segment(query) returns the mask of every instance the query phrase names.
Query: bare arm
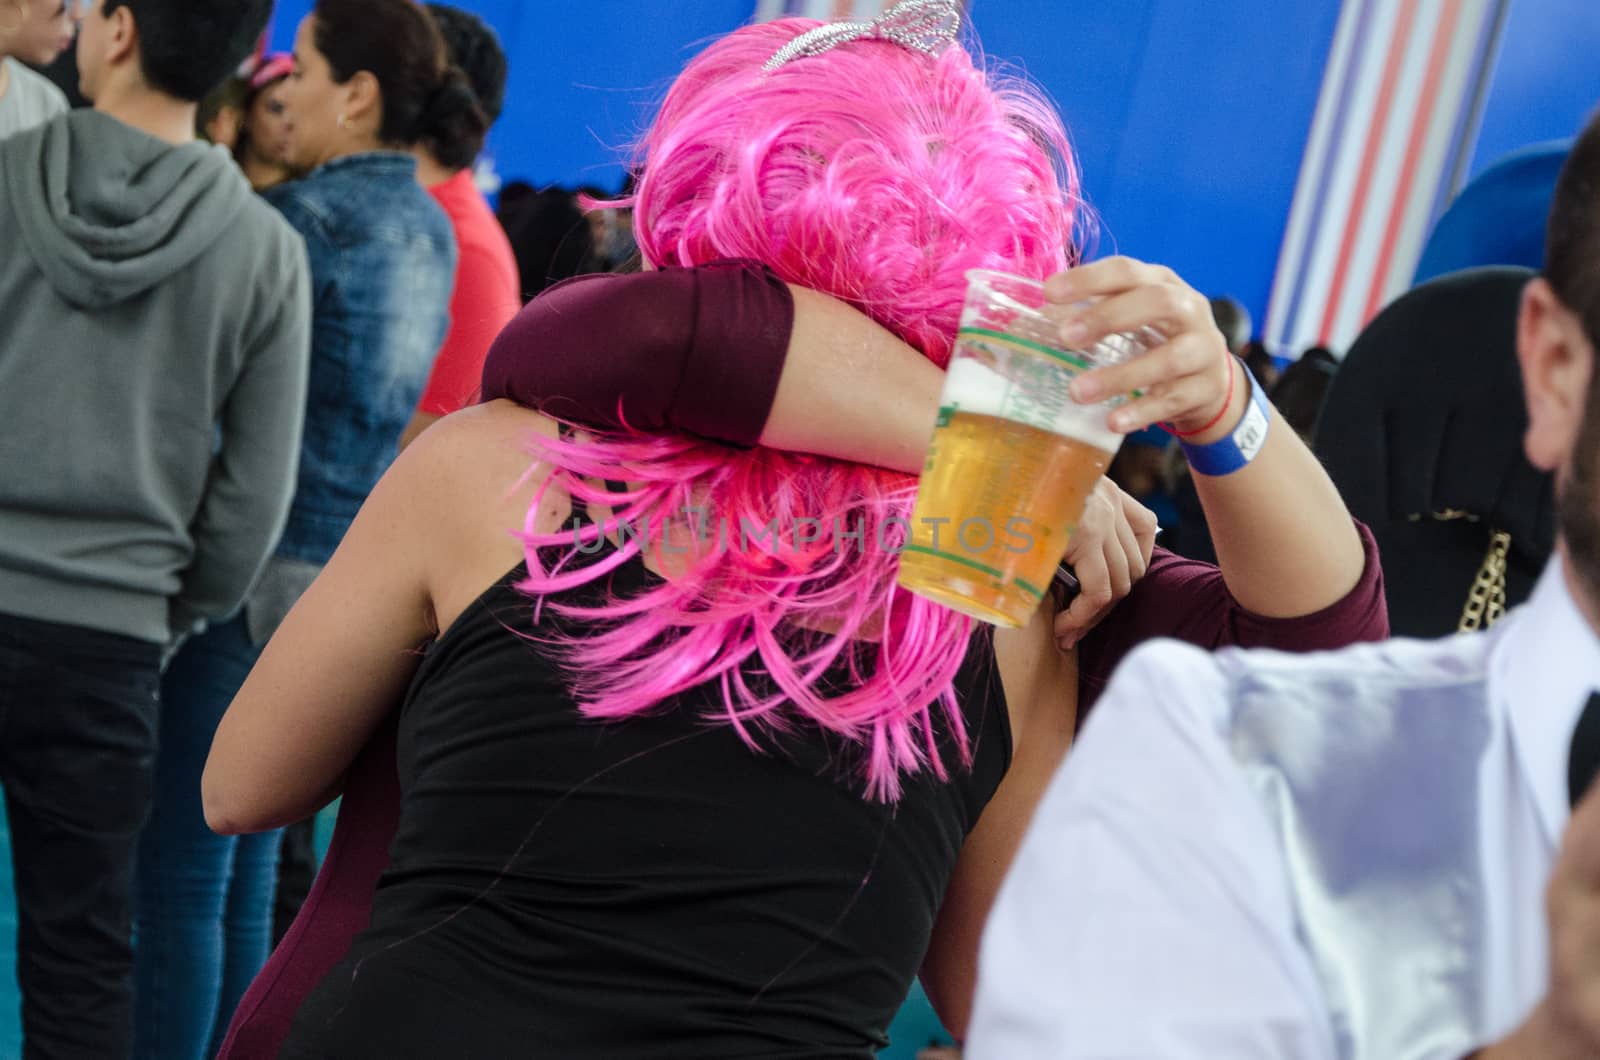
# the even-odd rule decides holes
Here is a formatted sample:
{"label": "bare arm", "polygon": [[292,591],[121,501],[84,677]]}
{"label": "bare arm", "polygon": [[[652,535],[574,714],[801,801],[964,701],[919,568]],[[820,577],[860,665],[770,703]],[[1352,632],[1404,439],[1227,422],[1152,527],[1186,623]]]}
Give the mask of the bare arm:
{"label": "bare arm", "polygon": [[945,373],[894,335],[846,303],[804,288],[790,287],[795,305],[794,324],[774,402],[759,439],[763,446],[789,451],[816,453],[916,474],[921,471],[937,415]]}
{"label": "bare arm", "polygon": [[402,433],[399,443],[399,448],[402,452],[423,432],[444,417],[437,414],[418,410],[414,414]]}
{"label": "bare arm", "polygon": [[[1063,333],[1068,342],[1091,342],[1107,334],[1153,327],[1168,337],[1166,343],[1135,360],[1081,376],[1072,389],[1079,400],[1099,400],[1117,393],[1145,392],[1113,414],[1112,427],[1129,432],[1166,420],[1181,434],[1209,428],[1185,440],[1203,445],[1232,433],[1248,406],[1248,381],[1215,327],[1207,301],[1168,269],[1124,258],[1110,258],[1051,277],[1046,295],[1066,308],[1084,300],[1095,300],[1091,308],[1063,313]],[[1274,413],[1264,448],[1247,467],[1222,477],[1194,476],[1212,531],[1224,580],[1235,599],[1246,609],[1269,618],[1311,614],[1338,602],[1356,586],[1364,570],[1363,550],[1351,516],[1324,469],[1296,435]]]}
{"label": "bare arm", "polygon": [[424,511],[412,480],[421,462],[406,455],[380,481],[327,566],[293,608],[267,646],[219,725],[202,778],[203,807],[209,827],[225,835],[283,826],[313,814],[336,793],[343,774],[384,716],[398,704],[420,658],[416,651],[432,634],[426,578]]}
{"label": "bare arm", "polygon": [[1037,806],[1072,741],[1076,722],[1077,680],[1074,656],[1056,650],[1048,609],[1042,609],[1025,629],[995,631],[995,653],[1012,721],[1013,758],[1007,774],[966,841],[946,892],[921,970],[922,983],[943,1023],[958,1039],[965,1038],[976,988],[979,945],[984,925]]}
{"label": "bare arm", "polygon": [[[943,373],[891,335],[837,300],[797,288],[793,339],[761,441],[771,447],[815,452],[912,471],[919,470],[937,408]],[[1241,607],[1269,618],[1313,614],[1343,599],[1361,581],[1365,556],[1351,516],[1318,460],[1274,412],[1265,447],[1249,466],[1221,478],[1196,475],[1197,488],[1211,526],[1224,581]],[[1063,322],[1083,325],[1073,341],[1090,342],[1108,333],[1155,325],[1171,338],[1165,345],[1135,361],[1083,377],[1083,401],[1142,388],[1149,395],[1120,409],[1132,418],[1117,428],[1134,431],[1159,420],[1171,420],[1179,431],[1217,421],[1212,429],[1187,440],[1202,445],[1233,432],[1250,399],[1242,367],[1233,367],[1204,300],[1167,269],[1114,257],[1052,278],[1048,294],[1064,305],[1088,298],[1101,299],[1090,312]],[[1237,373],[1229,396],[1228,372]]]}
{"label": "bare arm", "polygon": [[[498,402],[456,415],[405,451],[373,491],[331,560],[280,626],[222,720],[203,774],[202,795],[208,825],[225,834],[265,830],[305,818],[338,792],[347,769],[383,718],[399,704],[420,660],[419,649],[521,556],[521,544],[509,531],[520,530],[540,477],[527,476],[526,438],[537,430],[554,437],[554,423],[526,411]],[[565,498],[550,496],[539,527],[552,530],[565,516]]]}
{"label": "bare arm", "polygon": [[1318,611],[1344,598],[1360,580],[1364,567],[1363,551],[1351,517],[1331,479],[1300,438],[1274,411],[1266,445],[1250,466],[1220,479],[1197,474],[1193,478],[1210,526],[1221,572],[1231,594],[1246,609],[1267,617],[1290,617]]}
{"label": "bare arm", "polygon": [[[815,291],[783,285],[772,273],[748,261],[624,276],[583,277],[560,285],[529,304],[493,345],[481,387],[486,398],[502,397],[584,424],[614,428],[625,422],[640,430],[677,429],[725,441],[829,456],[913,473],[920,472],[939,405],[944,373],[914,349],[846,303]],[[1057,626],[1064,644],[1074,641],[1129,591],[1148,565],[1155,527],[1153,517],[1104,482],[1066,553],[1085,590]]]}

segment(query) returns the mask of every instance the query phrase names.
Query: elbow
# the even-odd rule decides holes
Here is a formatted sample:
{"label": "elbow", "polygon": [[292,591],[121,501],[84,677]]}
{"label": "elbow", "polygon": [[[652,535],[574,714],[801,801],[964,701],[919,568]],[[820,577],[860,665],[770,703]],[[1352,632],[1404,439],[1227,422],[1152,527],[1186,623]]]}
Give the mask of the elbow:
{"label": "elbow", "polygon": [[967,1034],[976,987],[975,974],[966,974],[961,970],[951,967],[948,960],[942,960],[938,954],[930,954],[931,960],[925,963],[919,977],[925,993],[935,1013],[944,1027],[958,1042],[964,1040]]}
{"label": "elbow", "polygon": [[959,1001],[948,998],[936,999],[930,991],[929,997],[930,1003],[944,1028],[957,1042],[964,1042],[968,1034],[971,1011],[970,998]]}
{"label": "elbow", "polygon": [[234,836],[261,830],[267,826],[253,818],[236,785],[229,785],[218,779],[208,763],[202,779],[202,811],[207,826],[215,835]]}
{"label": "elbow", "polygon": [[251,830],[236,816],[228,812],[227,808],[217,806],[208,801],[204,808],[205,821],[210,831],[219,836],[236,836],[248,834]]}
{"label": "elbow", "polygon": [[225,799],[207,792],[203,797],[203,813],[207,827],[215,834],[223,836],[234,836],[244,834],[250,831],[243,819]]}

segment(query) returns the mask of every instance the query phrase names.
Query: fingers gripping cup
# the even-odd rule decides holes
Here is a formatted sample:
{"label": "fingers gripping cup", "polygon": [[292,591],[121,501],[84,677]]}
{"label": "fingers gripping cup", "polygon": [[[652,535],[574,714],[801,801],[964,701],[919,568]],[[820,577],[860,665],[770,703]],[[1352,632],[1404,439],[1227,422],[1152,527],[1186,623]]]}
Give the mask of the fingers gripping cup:
{"label": "fingers gripping cup", "polygon": [[1082,517],[1087,499],[1118,449],[1123,437],[1107,427],[1108,412],[1123,398],[1085,406],[1072,401],[1068,385],[1081,372],[1128,359],[1146,348],[1133,336],[1112,335],[1088,350],[1072,350],[1061,344],[1058,325],[1044,313],[1043,284],[996,272],[977,270],[968,273],[969,289],[943,392],[941,407],[920,482],[907,542],[900,558],[899,586],[986,622],[1007,627],[1022,627],[1037,608],[1064,556],[1072,529]]}

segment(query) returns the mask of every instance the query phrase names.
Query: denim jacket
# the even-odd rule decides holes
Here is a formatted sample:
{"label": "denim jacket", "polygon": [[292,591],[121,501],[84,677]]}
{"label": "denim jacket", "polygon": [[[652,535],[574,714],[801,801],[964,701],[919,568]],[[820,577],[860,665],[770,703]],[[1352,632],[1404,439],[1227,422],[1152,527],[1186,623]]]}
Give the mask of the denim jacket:
{"label": "denim jacket", "polygon": [[448,218],[416,180],[414,159],[402,153],[374,152],[340,158],[321,166],[304,179],[270,189],[265,196],[305,238],[309,254],[313,299],[313,335],[307,410],[297,487],[277,555],[317,566],[327,562],[372,488],[396,455],[399,437],[413,414],[446,331],[456,260],[454,236]]}

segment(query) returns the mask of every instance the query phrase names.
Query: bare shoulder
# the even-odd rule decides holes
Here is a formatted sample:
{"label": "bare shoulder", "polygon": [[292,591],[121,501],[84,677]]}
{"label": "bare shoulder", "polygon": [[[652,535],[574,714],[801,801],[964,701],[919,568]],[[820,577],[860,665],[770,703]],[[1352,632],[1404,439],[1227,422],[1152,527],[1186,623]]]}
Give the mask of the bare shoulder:
{"label": "bare shoulder", "polygon": [[390,472],[394,487],[406,496],[405,506],[427,525],[427,581],[434,608],[443,623],[521,559],[524,544],[518,535],[525,531],[550,532],[557,530],[570,514],[570,500],[563,489],[547,488],[530,523],[530,509],[547,479],[548,469],[539,463],[536,439],[557,437],[558,425],[547,417],[507,401],[496,401],[459,411],[433,424],[405,449]]}
{"label": "bare shoulder", "polygon": [[[464,409],[442,419],[423,432],[398,458],[391,472],[402,487],[443,520],[452,521],[461,516],[472,522],[518,499],[516,527],[522,530],[528,504],[545,477],[538,465],[537,439],[557,437],[557,424],[545,416],[503,400]],[[542,530],[556,527],[565,516],[564,509],[551,525],[535,527]]]}

